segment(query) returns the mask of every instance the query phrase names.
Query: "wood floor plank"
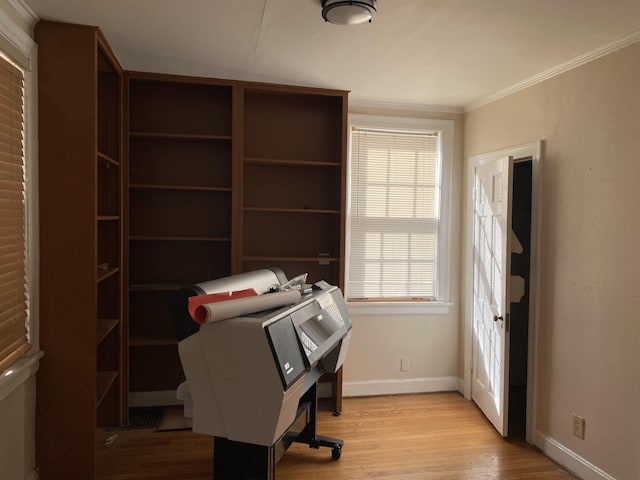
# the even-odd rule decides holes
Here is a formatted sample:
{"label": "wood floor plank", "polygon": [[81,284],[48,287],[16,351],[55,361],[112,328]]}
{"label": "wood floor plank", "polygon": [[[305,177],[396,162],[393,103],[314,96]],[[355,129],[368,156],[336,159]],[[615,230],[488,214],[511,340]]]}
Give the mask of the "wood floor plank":
{"label": "wood floor plank", "polygon": [[[328,409],[319,410],[317,428],[318,434],[344,439],[342,458],[332,461],[330,448],[316,450],[300,444],[293,444],[276,467],[277,480],[357,480],[365,479],[448,480],[506,479],[511,480],[566,480],[575,478],[522,440],[504,440],[498,435],[475,405],[456,393],[426,394],[344,399],[342,416],[334,417]],[[151,430],[100,432],[98,455],[98,478],[102,480],[212,480],[212,438],[187,431],[162,432]],[[111,445],[104,445],[104,438],[117,434]]]}

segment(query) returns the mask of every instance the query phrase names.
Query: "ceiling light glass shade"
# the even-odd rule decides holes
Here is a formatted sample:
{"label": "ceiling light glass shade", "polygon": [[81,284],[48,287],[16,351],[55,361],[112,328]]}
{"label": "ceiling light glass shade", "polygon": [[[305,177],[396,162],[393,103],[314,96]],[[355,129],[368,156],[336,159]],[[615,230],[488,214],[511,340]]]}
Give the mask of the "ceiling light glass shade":
{"label": "ceiling light glass shade", "polygon": [[376,13],[376,0],[322,0],[322,15],[325,20],[331,23],[342,25],[353,25],[371,22],[371,20]]}

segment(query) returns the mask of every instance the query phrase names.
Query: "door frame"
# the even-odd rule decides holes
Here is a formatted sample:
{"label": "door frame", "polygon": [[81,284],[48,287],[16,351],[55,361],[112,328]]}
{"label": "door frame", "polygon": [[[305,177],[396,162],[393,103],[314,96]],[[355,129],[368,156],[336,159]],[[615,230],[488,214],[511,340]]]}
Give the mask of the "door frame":
{"label": "door frame", "polygon": [[471,371],[473,359],[472,354],[473,314],[473,239],[474,179],[475,167],[497,159],[512,156],[514,160],[531,158],[532,164],[531,242],[530,271],[530,291],[528,343],[527,388],[526,423],[526,441],[530,444],[534,443],[536,419],[536,403],[538,354],[537,356],[539,298],[541,213],[542,209],[542,173],[543,141],[541,140],[486,153],[472,156],[468,160],[466,195],[467,201],[465,252],[465,260],[463,328],[464,351],[463,366],[462,392],[466,399],[471,399],[472,378]]}

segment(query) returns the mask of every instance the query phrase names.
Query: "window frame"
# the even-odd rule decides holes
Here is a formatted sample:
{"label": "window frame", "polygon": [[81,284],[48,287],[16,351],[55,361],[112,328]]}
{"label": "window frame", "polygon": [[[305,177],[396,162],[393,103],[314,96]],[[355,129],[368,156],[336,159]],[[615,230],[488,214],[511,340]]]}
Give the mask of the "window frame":
{"label": "window frame", "polygon": [[[453,165],[454,120],[431,119],[363,114],[350,114],[348,118],[348,142],[347,193],[346,205],[347,219],[346,223],[345,272],[345,295],[351,313],[370,315],[382,315],[405,314],[415,315],[428,314],[447,314],[452,304],[450,300],[450,261],[451,257],[450,240],[451,216],[452,172]],[[350,241],[351,237],[352,143],[352,128],[366,128],[416,132],[438,132],[440,136],[440,185],[441,191],[437,251],[438,266],[436,274],[436,299],[403,301],[391,300],[349,300]]]}
{"label": "window frame", "polygon": [[[0,49],[4,55],[23,69],[24,81],[24,136],[25,186],[25,208],[26,278],[28,305],[27,321],[28,327],[28,337],[32,349],[0,375],[0,402],[19,387],[39,369],[39,361],[43,354],[40,350],[38,329],[39,309],[39,292],[38,267],[39,263],[38,206],[37,130],[36,125],[37,93],[37,45],[28,32],[11,18],[7,16],[0,19]],[[26,23],[35,23],[35,18],[30,17],[29,12],[17,11]],[[0,12],[5,12],[0,6]]]}

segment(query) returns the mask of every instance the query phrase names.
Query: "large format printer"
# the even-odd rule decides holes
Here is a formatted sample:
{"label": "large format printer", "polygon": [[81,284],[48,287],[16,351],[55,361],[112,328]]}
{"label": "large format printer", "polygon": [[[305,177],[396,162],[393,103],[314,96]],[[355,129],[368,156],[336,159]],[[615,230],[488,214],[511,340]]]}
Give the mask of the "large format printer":
{"label": "large format printer", "polygon": [[[316,435],[317,381],[324,373],[335,373],[343,363],[347,352],[352,328],[345,302],[340,289],[324,282],[302,287],[292,303],[255,312],[262,301],[267,306],[275,293],[284,290],[289,282],[281,269],[271,268],[231,276],[198,284],[182,289],[173,299],[171,309],[179,340],[179,355],[187,381],[179,388],[185,400],[185,412],[190,412],[193,419],[193,431],[214,436],[214,479],[275,479],[275,464],[293,442],[305,443],[314,448],[330,447],[334,459],[340,458],[343,440]],[[231,318],[197,324],[188,311],[189,297],[216,294],[230,294],[251,289],[256,296],[248,302],[257,302],[258,307],[237,310],[241,313]],[[234,305],[230,299],[225,306]]]}

